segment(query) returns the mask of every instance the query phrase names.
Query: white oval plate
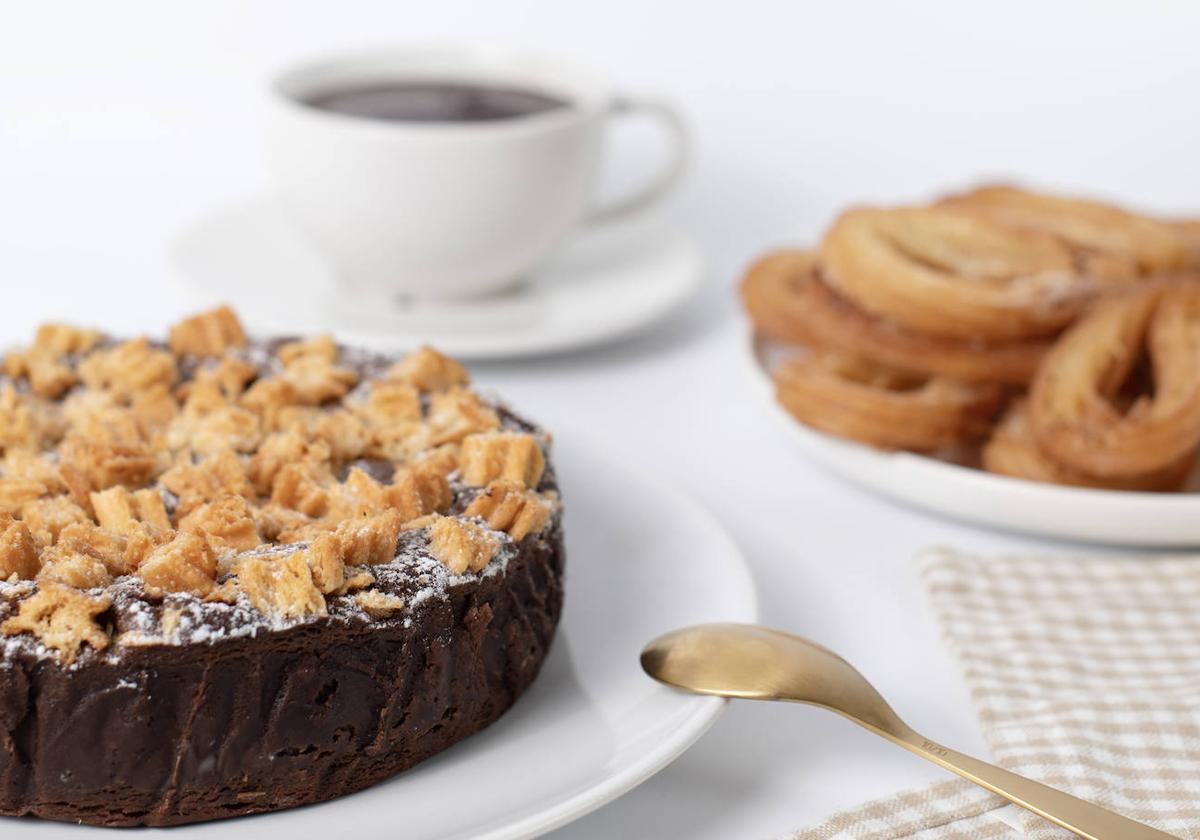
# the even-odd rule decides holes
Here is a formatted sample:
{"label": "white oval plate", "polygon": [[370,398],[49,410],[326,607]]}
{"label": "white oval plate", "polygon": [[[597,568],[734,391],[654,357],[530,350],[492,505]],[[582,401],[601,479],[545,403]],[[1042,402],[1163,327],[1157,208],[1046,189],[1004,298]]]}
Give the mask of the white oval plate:
{"label": "white oval plate", "polygon": [[752,376],[761,383],[768,409],[803,453],[829,470],[865,488],[908,505],[972,523],[1041,536],[1103,544],[1152,547],[1192,547],[1200,545],[1200,493],[1155,493],[1105,490],[1054,485],[994,474],[909,452],[889,452],[822,433],[800,423],[777,403],[764,361],[762,341],[752,336],[748,344]]}
{"label": "white oval plate", "polygon": [[523,286],[507,294],[466,301],[428,302],[379,301],[340,293],[333,274],[321,258],[291,227],[271,200],[264,198],[224,207],[197,221],[176,239],[170,256],[198,307],[224,302],[232,304],[253,331],[262,334],[302,334],[331,331],[346,344],[388,351],[429,343],[463,360],[514,358],[562,352],[621,339],[649,326],[686,303],[701,282],[701,261],[694,241],[675,229],[653,222],[605,225],[583,230]]}
{"label": "white oval plate", "polygon": [[[171,829],[172,837],[233,840],[266,836],[318,840],[347,835],[414,840],[513,840],[537,836],[579,817],[622,794],[660,770],[704,733],[722,711],[726,701],[668,690],[642,674],[639,651],[652,638],[673,628],[706,621],[755,621],[756,598],[750,573],[735,543],[705,511],[675,491],[619,465],[565,432],[557,432],[555,461],[567,510],[567,601],[560,633],[538,679],[511,711],[487,729],[393,779],[368,790],[318,805],[277,813]],[[0,818],[0,834],[7,840],[94,837],[100,829],[37,821]]]}

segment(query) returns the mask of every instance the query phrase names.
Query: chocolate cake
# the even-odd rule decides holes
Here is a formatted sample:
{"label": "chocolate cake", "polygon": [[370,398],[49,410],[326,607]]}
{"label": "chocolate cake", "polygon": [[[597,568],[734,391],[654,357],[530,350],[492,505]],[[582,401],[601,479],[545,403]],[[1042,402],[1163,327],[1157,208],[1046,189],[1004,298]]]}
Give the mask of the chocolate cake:
{"label": "chocolate cake", "polygon": [[232,312],[223,308],[189,318],[171,330],[169,342],[113,340],[91,330],[43,325],[32,345],[5,356],[0,399],[0,814],[119,826],[180,824],[293,807],[359,790],[402,771],[497,720],[535,678],[551,644],[562,606],[563,552],[560,505],[545,432],[470,389],[464,368],[427,347],[398,360],[338,347],[330,338],[249,343]]}

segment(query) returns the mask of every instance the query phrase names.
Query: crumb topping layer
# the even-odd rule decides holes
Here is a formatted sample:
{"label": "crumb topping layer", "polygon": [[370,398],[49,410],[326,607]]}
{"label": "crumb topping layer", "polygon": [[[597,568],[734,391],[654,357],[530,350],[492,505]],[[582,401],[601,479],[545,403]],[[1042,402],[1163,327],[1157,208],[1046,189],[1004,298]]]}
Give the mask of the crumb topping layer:
{"label": "crumb topping layer", "polygon": [[[241,627],[278,626],[347,611],[373,619],[398,617],[456,576],[484,573],[516,543],[548,527],[558,508],[557,495],[545,479],[547,438],[472,390],[464,366],[428,347],[394,361],[342,349],[330,338],[252,344],[232,310],[223,307],[185,319],[171,328],[166,344],[143,337],[117,342],[95,331],[59,324],[43,325],[31,345],[7,354],[0,383],[0,641],[29,638],[68,665],[87,648],[210,640]],[[412,584],[383,586],[389,574]]]}

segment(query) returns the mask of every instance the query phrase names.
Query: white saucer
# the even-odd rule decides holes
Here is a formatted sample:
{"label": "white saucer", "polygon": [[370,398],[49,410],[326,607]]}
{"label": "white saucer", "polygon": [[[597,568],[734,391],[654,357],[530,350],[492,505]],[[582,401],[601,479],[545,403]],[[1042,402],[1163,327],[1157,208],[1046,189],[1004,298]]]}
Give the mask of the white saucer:
{"label": "white saucer", "polygon": [[1077,488],[1030,481],[991,473],[913,453],[884,451],[822,433],[800,423],[777,404],[764,360],[762,341],[752,337],[748,343],[752,376],[762,384],[762,392],[769,411],[804,454],[831,471],[860,486],[909,505],[968,522],[1035,535],[1109,545],[1156,547],[1200,547],[1200,492],[1156,493]]}
{"label": "white saucer", "polygon": [[173,262],[200,306],[228,301],[255,332],[283,334],[331,332],[347,343],[388,351],[429,343],[450,354],[472,360],[531,356],[581,348],[628,336],[675,310],[689,298],[701,280],[701,263],[696,245],[680,232],[656,223],[599,227],[578,234],[559,255],[520,288],[507,294],[473,301],[430,303],[354,299],[338,291],[333,273],[318,254],[296,234],[270,199],[258,199],[225,208],[201,219],[177,238],[172,250]]}
{"label": "white saucer", "polygon": [[[555,461],[567,510],[567,601],[559,637],[536,683],[499,722],[400,776],[364,792],[303,809],[172,829],[171,836],[233,840],[266,836],[316,840],[353,835],[421,840],[509,840],[532,837],[562,825],[608,802],[660,770],[705,732],[725,707],[722,699],[683,694],[662,687],[641,673],[638,655],[645,642],[669,629],[705,621],[755,621],[756,609],[753,581],[736,545],[705,511],[672,489],[620,465],[564,430],[557,430]],[[6,840],[95,837],[98,829],[37,821],[0,818],[0,832]]]}

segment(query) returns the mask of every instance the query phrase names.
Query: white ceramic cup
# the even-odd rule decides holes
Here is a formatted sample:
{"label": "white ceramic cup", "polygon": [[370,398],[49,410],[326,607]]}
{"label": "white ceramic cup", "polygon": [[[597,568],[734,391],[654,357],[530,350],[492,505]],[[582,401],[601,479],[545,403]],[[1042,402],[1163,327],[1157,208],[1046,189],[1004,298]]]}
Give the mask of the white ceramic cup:
{"label": "white ceramic cup", "polygon": [[[663,103],[618,96],[589,74],[546,57],[489,50],[441,48],[399,48],[316,59],[293,67],[274,79],[268,96],[267,151],[279,193],[288,214],[331,263],[343,286],[356,294],[426,298],[464,298],[502,290],[520,282],[580,225],[634,214],[660,199],[676,182],[684,166],[687,143],[685,128],[675,111]],[[305,100],[331,91],[396,80],[453,82],[527,89],[565,100],[569,106],[509,119],[471,122],[407,122],[350,116],[308,105]],[[662,169],[636,192],[601,206],[593,198],[608,123],[616,117],[641,114],[661,122],[672,142],[671,155]]]}

